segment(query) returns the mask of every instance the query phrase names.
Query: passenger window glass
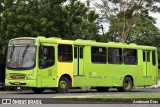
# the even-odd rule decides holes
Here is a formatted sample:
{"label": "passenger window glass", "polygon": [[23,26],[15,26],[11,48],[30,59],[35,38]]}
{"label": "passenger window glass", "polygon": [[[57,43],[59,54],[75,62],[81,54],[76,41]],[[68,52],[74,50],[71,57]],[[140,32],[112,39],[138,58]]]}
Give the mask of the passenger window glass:
{"label": "passenger window glass", "polygon": [[131,49],[124,49],[124,64],[131,64],[136,65],[137,63],[137,50]]}
{"label": "passenger window glass", "polygon": [[83,58],[83,47],[80,47],[80,58]]}
{"label": "passenger window glass", "polygon": [[72,62],[73,58],[72,45],[65,45],[62,44],[58,45],[58,61],[61,62]]}
{"label": "passenger window glass", "polygon": [[39,50],[39,67],[42,68],[46,68],[51,66],[54,65],[55,61],[55,50],[53,46],[44,46],[43,51],[40,47]]}
{"label": "passenger window glass", "polygon": [[156,58],[155,51],[152,51],[152,64],[155,65],[156,65]]}
{"label": "passenger window glass", "polygon": [[106,48],[104,47],[91,47],[91,59],[93,63],[106,63]]}
{"label": "passenger window glass", "polygon": [[150,62],[150,51],[148,51],[147,54],[147,62]]}
{"label": "passenger window glass", "polygon": [[108,63],[111,64],[121,64],[122,62],[122,49],[118,48],[108,48]]}
{"label": "passenger window glass", "polygon": [[143,62],[147,61],[146,60],[146,56],[144,51],[143,53]]}
{"label": "passenger window glass", "polygon": [[77,47],[74,47],[74,58],[77,58]]}

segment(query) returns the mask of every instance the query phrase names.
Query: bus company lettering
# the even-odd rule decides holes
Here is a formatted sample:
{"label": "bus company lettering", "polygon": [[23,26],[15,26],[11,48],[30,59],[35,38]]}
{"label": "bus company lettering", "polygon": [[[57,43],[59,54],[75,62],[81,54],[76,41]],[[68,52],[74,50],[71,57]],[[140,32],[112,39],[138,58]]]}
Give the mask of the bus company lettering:
{"label": "bus company lettering", "polygon": [[42,104],[41,100],[19,100],[13,99],[12,102],[12,104]]}
{"label": "bus company lettering", "polygon": [[159,102],[155,100],[134,100],[133,103],[136,104],[158,104]]}

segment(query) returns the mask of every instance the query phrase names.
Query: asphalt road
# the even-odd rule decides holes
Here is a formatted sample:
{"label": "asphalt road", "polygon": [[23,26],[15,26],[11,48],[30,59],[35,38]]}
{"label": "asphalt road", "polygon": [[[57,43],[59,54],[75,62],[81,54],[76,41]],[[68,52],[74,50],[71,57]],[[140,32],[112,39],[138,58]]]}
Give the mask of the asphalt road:
{"label": "asphalt road", "polygon": [[34,94],[32,91],[32,90],[15,91],[0,91],[0,98],[61,98],[61,96],[64,97],[64,96],[68,97],[73,96],[82,96],[83,99],[83,96],[101,95],[122,94],[130,94],[145,93],[160,93],[160,88],[151,89],[149,88],[143,89],[145,88],[137,88],[139,89],[134,89],[130,92],[119,92],[115,89],[111,89],[107,92],[98,92],[95,90],[94,89],[90,91],[82,91],[79,89],[73,89],[69,91],[71,92],[67,93],[62,93],[64,94],[54,92],[53,90],[47,89],[41,94]]}
{"label": "asphalt road", "polygon": [[[53,91],[54,90],[48,90],[50,89],[45,90],[42,94],[34,94],[31,90],[15,91],[0,91],[0,99],[8,99],[13,98],[11,99],[17,98],[21,99],[21,98],[25,99],[32,98],[37,99],[42,98],[46,99],[45,98],[53,99],[52,101],[53,101],[55,105],[54,107],[76,107],[82,107],[81,103],[83,106],[84,107],[117,107],[144,107],[144,106],[148,107],[152,106],[153,107],[159,107],[160,103],[158,104],[130,104],[132,103],[124,104],[122,103],[121,105],[120,103],[116,104],[117,103],[113,104],[114,103],[108,104],[103,103],[96,101],[98,102],[88,102],[89,105],[85,104],[85,102],[83,105],[83,102],[84,101],[66,101],[59,99],[61,100],[56,100],[54,101],[54,98],[60,98],[65,96],[66,97],[70,98],[72,96],[82,96],[80,97],[85,98],[85,96],[100,95],[123,94],[129,94],[146,93],[152,93],[150,94],[156,93],[160,93],[160,88],[153,89],[147,88],[146,89],[142,88],[143,89],[139,88],[138,89],[134,89],[130,92],[119,92],[115,89],[111,89],[107,92],[97,92],[97,91],[93,89],[92,91],[82,91],[78,89],[73,89],[68,93],[59,94]],[[39,106],[33,105],[35,106],[33,107],[41,107]],[[50,107],[50,105],[47,105],[47,107]],[[44,107],[44,105],[42,106]],[[12,107],[14,107],[13,105]],[[17,105],[16,107],[18,107]],[[59,105],[60,104],[62,105]],[[0,106],[1,107],[1,104]]]}

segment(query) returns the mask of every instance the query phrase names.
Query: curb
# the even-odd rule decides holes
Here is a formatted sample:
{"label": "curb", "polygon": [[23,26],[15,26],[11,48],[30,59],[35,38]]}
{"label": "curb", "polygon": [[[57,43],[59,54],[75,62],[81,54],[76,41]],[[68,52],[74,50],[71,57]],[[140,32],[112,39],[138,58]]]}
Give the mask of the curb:
{"label": "curb", "polygon": [[160,88],[160,82],[159,80],[157,85],[150,86],[150,88]]}
{"label": "curb", "polygon": [[157,85],[147,86],[139,87],[135,87],[135,89],[141,89],[148,88],[152,89],[156,88],[160,88],[160,82],[159,80]]}

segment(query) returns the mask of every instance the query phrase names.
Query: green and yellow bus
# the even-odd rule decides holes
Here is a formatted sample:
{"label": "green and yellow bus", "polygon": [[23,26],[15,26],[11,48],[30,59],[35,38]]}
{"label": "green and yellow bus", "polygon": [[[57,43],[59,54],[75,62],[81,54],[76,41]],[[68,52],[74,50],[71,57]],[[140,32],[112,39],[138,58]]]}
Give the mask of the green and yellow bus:
{"label": "green and yellow bus", "polygon": [[135,44],[129,44],[109,42],[110,43],[102,43],[90,40],[84,40],[78,39],[74,41],[68,40],[63,40],[60,38],[47,38],[40,36],[36,38],[26,37],[17,38],[10,40],[8,47],[8,51],[6,65],[6,69],[5,86],[17,86],[28,87],[32,88],[33,92],[37,93],[41,93],[47,88],[54,88],[57,92],[62,93],[68,92],[70,88],[79,87],[91,87],[96,89],[101,92],[108,91],[110,87],[116,87],[120,91],[130,91],[133,87],[142,86],[148,86],[157,84],[158,80],[158,67],[157,50],[155,47],[147,46],[139,46]]}

